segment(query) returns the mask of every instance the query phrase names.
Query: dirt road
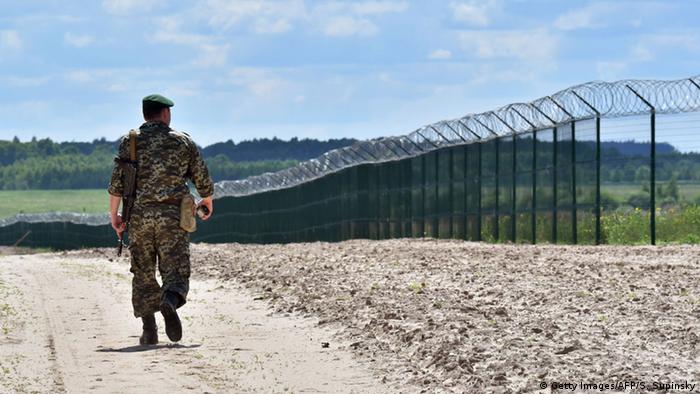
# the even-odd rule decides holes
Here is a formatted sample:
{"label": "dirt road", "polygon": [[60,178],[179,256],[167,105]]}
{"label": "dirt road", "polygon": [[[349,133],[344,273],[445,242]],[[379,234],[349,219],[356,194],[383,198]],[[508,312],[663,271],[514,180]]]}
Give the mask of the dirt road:
{"label": "dirt road", "polygon": [[[213,279],[193,280],[189,301],[181,310],[185,333],[181,343],[171,344],[165,335],[162,320],[158,315],[160,345],[152,347],[137,347],[141,321],[133,318],[130,303],[130,274],[125,263],[112,262],[104,258],[78,258],[53,254],[0,257],[0,393],[52,392],[157,393],[166,392],[293,392],[306,393],[329,392],[389,392],[373,376],[369,369],[350,355],[344,344],[333,339],[332,331],[318,326],[315,320],[270,313],[265,302],[254,294]],[[322,348],[322,342],[330,342],[330,347]]]}

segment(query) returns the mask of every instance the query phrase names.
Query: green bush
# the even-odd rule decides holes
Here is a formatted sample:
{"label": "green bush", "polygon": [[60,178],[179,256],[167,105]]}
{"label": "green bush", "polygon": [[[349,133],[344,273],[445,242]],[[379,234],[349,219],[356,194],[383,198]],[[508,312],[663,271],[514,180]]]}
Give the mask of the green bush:
{"label": "green bush", "polygon": [[647,244],[650,240],[650,216],[648,212],[636,207],[635,209],[618,210],[601,215],[601,242],[608,244]]}
{"label": "green bush", "polygon": [[695,244],[700,243],[700,206],[696,205],[691,205],[687,206],[677,206],[657,211],[656,227],[657,241],[660,243],[672,243]]}

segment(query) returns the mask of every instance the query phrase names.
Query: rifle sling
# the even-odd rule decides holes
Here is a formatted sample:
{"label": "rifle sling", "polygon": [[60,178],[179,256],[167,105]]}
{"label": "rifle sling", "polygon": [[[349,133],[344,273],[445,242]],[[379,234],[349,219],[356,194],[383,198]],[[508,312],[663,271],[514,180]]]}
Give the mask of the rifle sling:
{"label": "rifle sling", "polygon": [[137,161],[136,160],[136,142],[137,134],[135,130],[130,130],[129,134],[130,154],[130,160],[133,162]]}

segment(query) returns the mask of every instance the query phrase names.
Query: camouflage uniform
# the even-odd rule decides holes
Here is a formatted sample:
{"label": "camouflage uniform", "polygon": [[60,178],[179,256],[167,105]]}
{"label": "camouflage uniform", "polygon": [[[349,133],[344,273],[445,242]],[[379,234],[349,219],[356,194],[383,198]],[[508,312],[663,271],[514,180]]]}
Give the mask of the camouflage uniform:
{"label": "camouflage uniform", "polygon": [[[146,122],[139,129],[137,139],[137,158],[138,168],[136,188],[136,197],[129,227],[132,281],[132,300],[135,317],[143,317],[158,311],[162,295],[166,290],[180,294],[180,306],[184,305],[188,291],[190,271],[189,234],[179,227],[179,201],[190,192],[185,182],[191,179],[202,198],[213,195],[213,184],[199,150],[187,134],[175,131],[162,122]],[[108,190],[111,195],[121,196],[123,191],[122,170],[115,165]],[[121,141],[118,154],[122,158],[129,158],[128,133]],[[156,280],[156,260],[163,284],[161,288]]]}

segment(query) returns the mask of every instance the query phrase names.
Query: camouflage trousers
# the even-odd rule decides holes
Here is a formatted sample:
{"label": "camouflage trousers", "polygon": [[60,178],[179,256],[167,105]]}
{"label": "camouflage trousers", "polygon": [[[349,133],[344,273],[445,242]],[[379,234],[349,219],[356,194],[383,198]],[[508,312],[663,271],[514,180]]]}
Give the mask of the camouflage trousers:
{"label": "camouflage trousers", "polygon": [[[164,292],[169,291],[174,292],[180,295],[180,303],[179,307],[185,304],[189,287],[190,267],[189,234],[179,227],[179,206],[161,204],[135,206],[131,217],[129,229],[129,248],[131,256],[132,288],[132,300],[134,315],[138,318],[157,312]],[[156,281],[156,267],[158,268],[162,282],[162,286]]]}

